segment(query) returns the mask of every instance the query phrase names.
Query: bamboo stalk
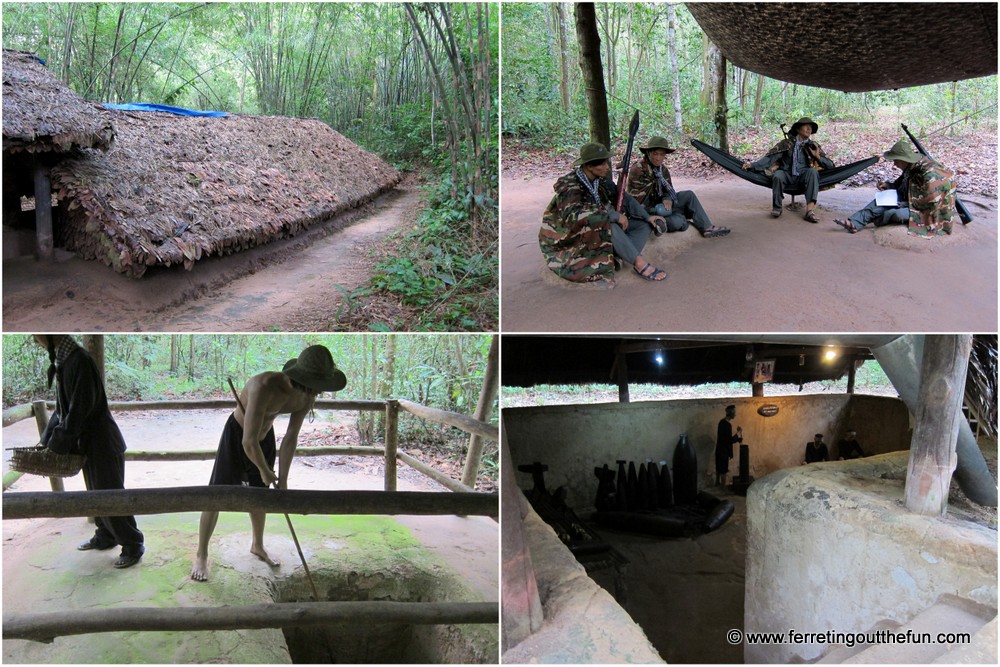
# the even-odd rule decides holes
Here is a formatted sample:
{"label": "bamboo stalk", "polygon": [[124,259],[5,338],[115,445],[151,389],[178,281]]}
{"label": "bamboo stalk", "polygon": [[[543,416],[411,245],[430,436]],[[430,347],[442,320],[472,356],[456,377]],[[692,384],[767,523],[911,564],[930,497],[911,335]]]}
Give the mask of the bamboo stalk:
{"label": "bamboo stalk", "polygon": [[209,511],[219,511],[306,514],[441,515],[482,515],[496,518],[498,514],[498,494],[428,492],[338,491],[283,490],[228,486],[223,487],[197,486],[148,489],[102,490],[55,493],[47,492],[26,492],[3,494],[3,520],[43,517],[117,516]]}
{"label": "bamboo stalk", "polygon": [[419,602],[354,601],[350,602],[301,602],[201,608],[149,608],[90,609],[29,614],[5,614],[3,618],[3,640],[24,639],[49,643],[56,637],[104,632],[139,631],[203,631],[295,627],[336,623],[368,624],[389,622],[416,625],[457,624],[494,624],[498,622],[498,604],[494,602]]}

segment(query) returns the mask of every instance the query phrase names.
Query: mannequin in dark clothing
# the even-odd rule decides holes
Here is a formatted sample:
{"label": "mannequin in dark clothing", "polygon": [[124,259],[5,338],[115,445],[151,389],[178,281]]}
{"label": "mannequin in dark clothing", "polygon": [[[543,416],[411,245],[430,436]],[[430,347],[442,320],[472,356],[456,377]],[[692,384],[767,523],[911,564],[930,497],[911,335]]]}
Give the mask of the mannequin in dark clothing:
{"label": "mannequin in dark clothing", "polygon": [[[105,389],[98,370],[90,355],[68,335],[34,335],[36,342],[48,351],[50,359],[49,386],[57,379],[57,398],[55,411],[41,437],[41,442],[54,452],[64,454],[83,454],[86,458],[82,471],[87,490],[103,490],[124,489],[124,454],[126,447],[123,437],[109,409]],[[115,568],[126,568],[138,563],[144,552],[144,536],[138,529],[134,516],[96,517],[97,527],[93,538],[77,546],[79,550],[106,550],[121,544],[121,554],[114,564]]]}
{"label": "mannequin in dark clothing", "polygon": [[731,423],[735,416],[735,405],[728,405],[725,411],[725,417],[718,422],[717,440],[715,452],[716,470],[716,485],[724,485],[729,468],[729,463],[733,456],[733,443],[742,442],[742,428],[738,427],[734,436]]}
{"label": "mannequin in dark clothing", "polygon": [[815,434],[814,441],[807,443],[805,451],[805,463],[810,463],[824,461],[828,461],[829,457],[827,445],[823,441],[823,434]]}
{"label": "mannequin in dark clothing", "polygon": [[847,431],[845,439],[839,440],[838,447],[839,458],[846,460],[865,457],[865,454],[856,438],[856,432],[852,429]]}

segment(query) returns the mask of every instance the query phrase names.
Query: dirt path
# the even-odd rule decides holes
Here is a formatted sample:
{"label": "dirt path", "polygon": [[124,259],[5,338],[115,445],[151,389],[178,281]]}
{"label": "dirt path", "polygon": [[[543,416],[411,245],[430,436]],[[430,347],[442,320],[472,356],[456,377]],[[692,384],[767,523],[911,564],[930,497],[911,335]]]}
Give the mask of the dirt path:
{"label": "dirt path", "polygon": [[786,211],[778,221],[769,219],[770,191],[729,175],[708,180],[677,179],[678,189],[694,189],[715,223],[732,228],[732,235],[718,239],[701,239],[694,230],[651,238],[644,255],[670,274],[665,284],[645,282],[629,270],[616,273],[617,286],[611,290],[570,284],[544,268],[537,237],[541,215],[552,194],[551,186],[558,174],[543,178],[508,174],[502,179],[502,328],[504,332],[591,331],[678,332],[747,331],[994,331],[997,317],[997,199],[962,196],[976,220],[967,226],[958,226],[952,236],[928,240],[907,236],[902,225],[850,235],[832,223],[834,217],[845,217],[873,199],[874,188],[838,188],[819,195],[819,224],[805,223],[798,212]]}
{"label": "dirt path", "polygon": [[3,314],[5,331],[161,331],[184,332],[300,331],[329,329],[345,294],[369,283],[371,261],[365,249],[411,220],[419,201],[419,192],[413,184],[405,184],[366,207],[341,216],[320,228],[314,228],[302,235],[231,256],[200,261],[191,272],[178,267],[150,271],[139,281],[116,273],[100,263],[71,258],[46,266],[29,258],[3,262]]}

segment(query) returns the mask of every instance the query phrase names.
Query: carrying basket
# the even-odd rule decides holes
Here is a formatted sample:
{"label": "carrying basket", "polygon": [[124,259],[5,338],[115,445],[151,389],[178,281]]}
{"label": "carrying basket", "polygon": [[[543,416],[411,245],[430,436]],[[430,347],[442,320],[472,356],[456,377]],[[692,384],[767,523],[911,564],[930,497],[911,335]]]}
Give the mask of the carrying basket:
{"label": "carrying basket", "polygon": [[86,457],[82,455],[62,454],[57,453],[42,445],[29,447],[11,448],[12,454],[10,462],[11,469],[19,472],[51,477],[71,477],[79,473],[85,461]]}

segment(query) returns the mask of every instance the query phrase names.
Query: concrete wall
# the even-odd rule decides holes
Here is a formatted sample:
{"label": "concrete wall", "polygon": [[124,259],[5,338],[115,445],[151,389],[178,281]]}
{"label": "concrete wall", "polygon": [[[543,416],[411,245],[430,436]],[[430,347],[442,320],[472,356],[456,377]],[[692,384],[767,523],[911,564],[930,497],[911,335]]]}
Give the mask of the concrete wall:
{"label": "concrete wall", "polygon": [[[882,620],[905,623],[947,594],[997,608],[997,531],[959,518],[922,516],[908,512],[901,506],[908,456],[901,452],[859,460],[831,462],[777,472],[752,484],[747,497],[747,541],[744,631],[749,632],[867,632]],[[744,645],[746,663],[797,663],[814,661],[830,648],[823,643]]]}
{"label": "concrete wall", "polygon": [[[714,481],[714,449],[718,421],[724,416],[725,405],[736,404],[737,414],[733,424],[743,427],[744,442],[750,446],[751,474],[758,479],[771,472],[802,464],[806,442],[816,433],[823,433],[834,457],[838,456],[835,444],[852,425],[867,455],[909,449],[910,417],[904,403],[896,398],[840,394],[738,398],[726,398],[509,408],[503,410],[504,428],[515,466],[538,461],[550,466],[545,479],[549,491],[565,484],[569,493],[567,501],[576,510],[592,509],[597,485],[592,469],[605,464],[614,469],[616,459],[668,461],[671,466],[674,449],[680,435],[685,432],[697,452],[701,486]],[[765,418],[755,411],[766,403],[779,406],[777,415]],[[532,485],[530,474],[517,472],[518,487],[529,490]],[[730,466],[734,473],[738,471],[738,450]]]}
{"label": "concrete wall", "polygon": [[544,622],[538,630],[502,655],[503,664],[653,664],[664,662],[642,630],[608,592],[595,583],[550,527],[532,510],[523,496],[512,498],[505,496],[504,502],[522,503],[526,511],[523,524],[524,537],[531,553],[539,593],[544,610]]}

